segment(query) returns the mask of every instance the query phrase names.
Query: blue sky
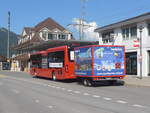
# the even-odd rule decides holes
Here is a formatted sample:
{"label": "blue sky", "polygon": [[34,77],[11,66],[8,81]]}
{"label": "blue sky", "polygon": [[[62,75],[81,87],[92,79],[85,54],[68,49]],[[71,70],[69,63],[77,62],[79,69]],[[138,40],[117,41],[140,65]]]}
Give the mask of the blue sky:
{"label": "blue sky", "polygon": [[[69,24],[72,23],[73,18],[79,18],[80,16],[81,3],[80,0],[1,0],[0,9],[0,27],[7,27],[7,12],[10,11],[11,13],[11,30],[19,34],[22,32],[23,27],[27,26],[31,27],[35,25],[48,17],[52,18],[60,24],[65,27]],[[150,11],[150,0],[88,0],[88,1],[85,6],[86,6],[86,12],[87,12],[85,17],[88,22],[94,21],[96,22],[98,26],[102,26],[116,22],[125,19],[145,13]]]}

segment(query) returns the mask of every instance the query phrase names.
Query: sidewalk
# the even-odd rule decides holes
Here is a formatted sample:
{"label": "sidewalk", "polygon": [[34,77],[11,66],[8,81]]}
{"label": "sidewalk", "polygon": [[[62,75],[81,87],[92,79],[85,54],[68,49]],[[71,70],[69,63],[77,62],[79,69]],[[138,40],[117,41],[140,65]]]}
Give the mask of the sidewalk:
{"label": "sidewalk", "polygon": [[141,80],[139,77],[130,75],[128,75],[124,78],[125,84],[125,85],[129,85],[140,86],[145,86],[150,87],[150,77],[143,77]]}

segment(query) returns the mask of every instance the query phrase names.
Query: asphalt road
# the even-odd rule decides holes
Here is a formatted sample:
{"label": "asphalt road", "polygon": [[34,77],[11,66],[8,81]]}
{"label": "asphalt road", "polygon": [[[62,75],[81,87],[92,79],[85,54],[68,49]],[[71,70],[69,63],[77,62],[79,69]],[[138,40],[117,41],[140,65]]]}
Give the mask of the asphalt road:
{"label": "asphalt road", "polygon": [[95,87],[85,87],[75,82],[67,82],[53,81],[48,79],[38,78],[33,78],[26,73],[20,72],[14,72],[2,71],[0,74],[0,113],[150,113],[150,87],[124,86],[109,86],[99,85]]}

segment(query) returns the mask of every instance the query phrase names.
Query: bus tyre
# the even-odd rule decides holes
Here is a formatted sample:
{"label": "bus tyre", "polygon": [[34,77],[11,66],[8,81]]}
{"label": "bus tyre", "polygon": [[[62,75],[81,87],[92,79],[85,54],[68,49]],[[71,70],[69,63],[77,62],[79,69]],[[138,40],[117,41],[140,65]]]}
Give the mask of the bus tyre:
{"label": "bus tyre", "polygon": [[92,84],[90,80],[85,78],[84,80],[83,78],[83,85],[86,86],[92,86]]}
{"label": "bus tyre", "polygon": [[52,78],[55,82],[57,80],[55,72],[53,72],[52,74]]}

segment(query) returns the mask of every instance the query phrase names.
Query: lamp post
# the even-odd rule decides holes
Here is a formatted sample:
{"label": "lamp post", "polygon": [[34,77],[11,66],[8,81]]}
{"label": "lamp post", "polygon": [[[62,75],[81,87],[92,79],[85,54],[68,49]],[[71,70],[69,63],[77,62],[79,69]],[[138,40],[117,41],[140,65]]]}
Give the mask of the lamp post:
{"label": "lamp post", "polygon": [[140,79],[142,79],[142,36],[143,26],[141,26],[139,27],[140,37]]}

